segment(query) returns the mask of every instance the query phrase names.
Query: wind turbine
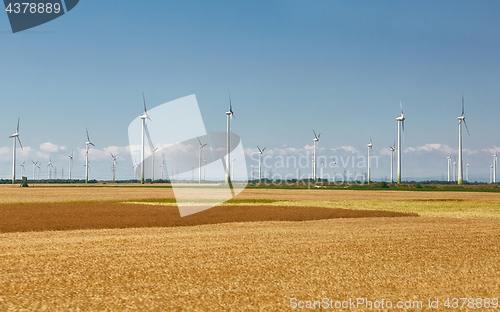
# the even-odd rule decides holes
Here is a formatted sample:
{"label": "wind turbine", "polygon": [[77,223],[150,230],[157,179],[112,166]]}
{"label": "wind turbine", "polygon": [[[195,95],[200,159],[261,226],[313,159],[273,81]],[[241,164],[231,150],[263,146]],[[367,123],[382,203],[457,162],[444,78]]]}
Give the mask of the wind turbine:
{"label": "wind turbine", "polygon": [[448,182],[452,181],[451,180],[451,155],[447,157],[448,171]]}
{"label": "wind turbine", "polygon": [[456,181],[457,180],[456,171],[456,164],[457,166],[456,157],[455,160],[453,163],[453,181]]}
{"label": "wind turbine", "polygon": [[367,144],[368,154],[368,159],[367,176],[367,183],[370,184],[370,176],[371,172],[370,167],[371,162],[370,155],[371,150],[373,146],[371,137],[370,139],[370,143]]}
{"label": "wind turbine", "polygon": [[232,183],[231,182],[230,176],[231,178],[230,162],[231,158],[230,157],[230,150],[231,124],[231,118],[235,118],[233,113],[232,106],[231,98],[229,90],[228,89],[229,97],[229,101],[230,105],[229,109],[226,113],[227,117],[227,135],[226,156],[226,175],[225,180],[227,184],[228,184]]}
{"label": "wind turbine", "polygon": [[202,144],[202,143],[198,137],[197,137],[199,144],[199,183],[201,183],[201,170],[202,164],[201,166],[202,160],[202,150],[207,144],[208,143]]}
{"label": "wind turbine", "polygon": [[395,148],[395,141],[392,147],[391,145],[390,148],[389,148],[391,152],[391,163],[390,161],[391,165],[390,165],[391,167],[390,172],[391,182],[392,185],[393,181],[393,164]]}
{"label": "wind turbine", "polygon": [[35,169],[38,164],[38,160],[37,162],[32,161],[33,165],[33,180],[35,180]]}
{"label": "wind turbine", "polygon": [[16,144],[18,140],[21,148],[22,149],[23,149],[22,146],[19,136],[19,125],[20,119],[18,116],[18,121],[16,129],[16,132],[10,136],[9,137],[9,138],[13,138],[13,167],[12,180],[12,184],[15,184],[16,168]]}
{"label": "wind turbine", "polygon": [[137,163],[135,159],[134,160],[133,170],[134,172],[134,182],[136,179],[136,169],[139,165]]}
{"label": "wind turbine", "polygon": [[69,180],[71,180],[71,171],[73,164],[73,159],[74,155],[72,150],[72,153],[68,156],[69,158]]}
{"label": "wind turbine", "polygon": [[404,121],[405,119],[402,106],[402,102],[400,100],[400,108],[401,112],[400,115],[396,119],[398,123],[398,146],[397,173],[397,183],[400,184],[401,182],[401,137],[402,131],[404,134]]}
{"label": "wind turbine", "polygon": [[259,182],[261,182],[261,157],[266,148],[265,146],[262,150],[259,146],[257,146],[259,153]]}
{"label": "wind turbine", "polygon": [[151,145],[152,163],[152,174],[151,183],[155,182],[154,181],[154,171],[155,165],[154,167],[155,161],[155,153],[158,149],[158,147],[154,148],[152,144],[151,140],[149,136],[149,134],[147,131],[148,136],[148,140],[149,140]]}
{"label": "wind turbine", "polygon": [[23,161],[23,163],[19,166],[22,167],[22,176],[24,176],[25,170],[25,161]]}
{"label": "wind turbine", "polygon": [[314,135],[313,142],[313,180],[316,181],[317,179],[316,175],[317,169],[316,162],[317,164],[317,156],[316,158],[317,147],[321,133],[318,135],[316,134],[314,130],[313,131]]}
{"label": "wind turbine", "polygon": [[493,165],[490,165],[490,173],[489,171],[490,175],[490,185],[492,183],[493,179]]}
{"label": "wind turbine", "polygon": [[143,101],[144,111],[142,115],[140,117],[142,121],[141,145],[142,149],[141,150],[141,174],[140,183],[144,185],[144,169],[145,163],[144,165],[145,155],[145,135],[147,130],[146,125],[146,119],[149,119],[151,122],[151,119],[147,113],[147,111],[145,99],[144,92],[142,93],[143,97]]}
{"label": "wind turbine", "polygon": [[493,159],[493,183],[496,183],[497,166],[497,153],[495,152],[496,153],[492,155]]}
{"label": "wind turbine", "polygon": [[117,157],[115,156],[111,153],[110,154],[113,159],[112,172],[112,181],[115,181],[115,173],[117,161]]}
{"label": "wind turbine", "polygon": [[51,177],[51,167],[55,167],[52,165],[51,158],[50,156],[49,161],[49,162],[47,166],[48,170],[48,178],[50,181]]}
{"label": "wind turbine", "polygon": [[38,181],[40,179],[41,169],[41,163],[37,162],[38,164],[35,166],[39,169],[38,172]]}
{"label": "wind turbine", "polygon": [[470,164],[469,164],[467,159],[466,170],[466,181],[469,182],[469,170]]}
{"label": "wind turbine", "polygon": [[459,141],[458,162],[458,185],[462,185],[463,183],[463,171],[462,150],[462,144],[463,146],[462,139],[462,122],[465,124],[467,131],[470,137],[470,133],[469,131],[465,120],[464,107],[464,97],[462,94],[462,114],[458,117],[459,129]]}
{"label": "wind turbine", "polygon": [[89,151],[89,146],[91,145],[95,147],[95,146],[91,141],[89,137],[88,131],[86,127],[87,140],[86,143],[85,165],[86,169],[85,182],[87,185],[88,181],[89,163],[88,153]]}

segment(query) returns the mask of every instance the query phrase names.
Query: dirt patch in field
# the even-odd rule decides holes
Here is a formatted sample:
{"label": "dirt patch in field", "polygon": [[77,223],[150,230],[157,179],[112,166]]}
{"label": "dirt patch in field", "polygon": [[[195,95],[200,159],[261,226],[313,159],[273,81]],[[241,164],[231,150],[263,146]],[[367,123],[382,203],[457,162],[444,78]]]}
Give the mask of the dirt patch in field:
{"label": "dirt patch in field", "polygon": [[301,221],[340,218],[361,218],[419,216],[414,213],[408,213],[374,210],[360,210],[333,208],[307,207],[256,205],[250,205],[218,206],[199,213],[181,218],[177,206],[167,206],[98,202],[90,203],[42,203],[8,204],[0,205],[0,233],[38,231],[63,230],[159,227],[186,226],[235,222],[278,221]]}

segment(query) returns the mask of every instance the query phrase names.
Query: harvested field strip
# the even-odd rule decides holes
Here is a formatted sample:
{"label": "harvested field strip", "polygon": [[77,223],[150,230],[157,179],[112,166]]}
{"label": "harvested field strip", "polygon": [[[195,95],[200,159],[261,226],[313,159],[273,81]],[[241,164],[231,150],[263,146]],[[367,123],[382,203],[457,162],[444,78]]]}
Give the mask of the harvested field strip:
{"label": "harvested field strip", "polygon": [[193,215],[181,218],[176,206],[127,204],[112,202],[86,203],[54,203],[6,204],[0,205],[0,232],[17,232],[63,230],[128,228],[186,226],[234,222],[277,221],[299,221],[340,218],[389,217],[417,216],[417,214],[371,210],[327,209],[319,207],[254,205],[250,206],[241,205],[225,206],[218,206]]}
{"label": "harvested field strip", "polygon": [[340,207],[348,209],[369,210],[379,210],[401,212],[415,213],[422,216],[443,217],[466,218],[486,217],[489,218],[500,218],[500,201],[466,200],[413,200],[343,200],[335,201],[316,200],[282,201],[269,204],[284,206],[290,205],[297,206],[335,208]]}
{"label": "harvested field strip", "polygon": [[[473,200],[451,199],[420,199],[386,200],[382,199],[374,200],[355,199],[347,200],[298,200],[294,201],[278,200],[252,199],[242,199],[223,203],[222,206],[232,206],[236,203],[240,206],[252,206],[256,203],[265,206],[295,206],[310,207],[339,208],[361,210],[376,210],[411,213],[415,213],[422,216],[468,218],[486,217],[489,218],[500,218],[500,201],[496,200]],[[148,200],[132,201],[126,203],[153,205],[176,206],[175,200],[168,200],[160,201],[153,199]],[[190,205],[196,206],[203,203],[194,201]],[[184,203],[186,206],[190,203]]]}

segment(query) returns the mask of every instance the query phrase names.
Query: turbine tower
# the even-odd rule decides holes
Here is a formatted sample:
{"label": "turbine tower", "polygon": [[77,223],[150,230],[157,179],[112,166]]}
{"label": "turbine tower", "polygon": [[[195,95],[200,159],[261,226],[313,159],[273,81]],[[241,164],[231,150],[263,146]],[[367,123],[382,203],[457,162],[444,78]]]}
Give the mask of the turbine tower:
{"label": "turbine tower", "polygon": [[261,182],[261,157],[266,148],[265,146],[262,150],[259,146],[257,146],[259,153],[259,182]]}
{"label": "turbine tower", "polygon": [[112,181],[115,181],[115,174],[117,162],[117,156],[116,156],[111,153],[110,154],[113,160],[112,171]]}
{"label": "turbine tower", "polygon": [[145,158],[145,133],[147,129],[146,126],[146,119],[149,119],[151,122],[151,118],[148,116],[147,111],[145,99],[144,92],[142,93],[143,97],[143,102],[144,110],[143,114],[140,117],[142,121],[141,145],[141,172],[140,183],[144,185],[144,171],[145,166],[144,162]]}
{"label": "turbine tower", "polygon": [[405,119],[402,106],[402,102],[400,100],[400,108],[401,112],[400,115],[396,119],[398,123],[398,150],[397,157],[398,155],[397,162],[397,183],[400,184],[401,182],[401,137],[402,131],[404,134],[404,123]]}
{"label": "turbine tower", "polygon": [[370,157],[370,153],[373,146],[371,137],[370,139],[370,143],[367,144],[368,153],[368,157],[367,178],[367,183],[370,184],[370,179],[371,170],[370,165],[371,161]]}
{"label": "turbine tower", "polygon": [[495,152],[496,153],[492,155],[493,159],[493,183],[496,183],[497,166],[497,153]]}
{"label": "turbine tower", "polygon": [[317,161],[317,157],[316,155],[317,151],[317,147],[321,133],[318,135],[316,134],[314,130],[313,131],[314,135],[313,142],[313,180],[316,181],[317,179],[317,164],[316,166]]}
{"label": "turbine tower", "polygon": [[10,136],[8,137],[13,139],[13,163],[12,180],[12,184],[15,184],[16,168],[16,144],[18,140],[20,145],[21,149],[23,149],[22,146],[19,136],[19,125],[20,119],[18,116],[18,121],[16,129],[16,132]]}
{"label": "turbine tower", "polygon": [[72,150],[72,153],[68,156],[69,158],[69,179],[70,181],[72,177],[71,173],[71,171],[73,164],[73,159],[74,155]]}
{"label": "turbine tower", "polygon": [[89,162],[88,154],[89,150],[89,146],[91,145],[95,147],[95,146],[90,140],[87,128],[86,129],[87,138],[86,145],[85,163],[86,170],[85,181],[86,185],[88,182]]}
{"label": "turbine tower", "polygon": [[451,155],[447,157],[448,171],[448,180],[446,181],[450,182],[451,180]]}
{"label": "turbine tower", "polygon": [[197,137],[199,144],[199,177],[198,181],[200,185],[201,181],[201,174],[202,164],[202,151],[203,149],[207,144],[208,143],[202,144],[201,140]]}
{"label": "turbine tower", "polygon": [[465,120],[464,107],[464,97],[462,94],[462,114],[458,117],[459,131],[459,141],[458,162],[458,185],[462,185],[463,183],[463,169],[462,152],[462,148],[463,145],[462,140],[462,123],[465,124],[468,133],[470,137],[470,134]]}
{"label": "turbine tower", "polygon": [[135,159],[134,160],[133,170],[134,172],[134,182],[136,179],[136,169],[139,165],[137,163]]}
{"label": "turbine tower", "polygon": [[232,106],[230,94],[228,89],[229,97],[229,101],[230,105],[229,109],[226,113],[227,117],[227,135],[226,156],[226,173],[225,182],[228,184],[232,183],[230,178],[231,176],[230,163],[231,159],[230,154],[230,146],[231,128],[230,124],[231,120],[231,118],[234,118],[234,114],[232,108]]}
{"label": "turbine tower", "polygon": [[391,185],[393,182],[393,164],[395,148],[395,141],[392,147],[391,145],[390,148],[389,148],[391,152],[391,162],[390,160],[391,165],[389,166],[391,166],[390,173]]}

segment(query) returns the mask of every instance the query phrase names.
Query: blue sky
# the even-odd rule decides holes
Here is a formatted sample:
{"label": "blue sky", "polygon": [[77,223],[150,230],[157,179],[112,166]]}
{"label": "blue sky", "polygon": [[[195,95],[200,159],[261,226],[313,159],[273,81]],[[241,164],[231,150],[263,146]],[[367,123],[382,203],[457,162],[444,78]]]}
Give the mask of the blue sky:
{"label": "blue sky", "polygon": [[[457,118],[461,112],[461,95],[465,96],[466,118],[472,136],[464,138],[464,157],[471,165],[471,178],[487,180],[493,151],[500,151],[499,127],[500,105],[500,19],[500,1],[491,1],[172,1],[154,0],[145,2],[107,1],[82,1],[69,13],[51,22],[21,33],[11,34],[7,14],[0,14],[1,75],[0,154],[0,178],[11,178],[12,143],[8,136],[15,131],[17,116],[21,117],[21,139],[25,150],[18,152],[18,162],[41,161],[43,169],[51,156],[53,164],[67,172],[69,152],[75,150],[74,177],[84,177],[85,126],[97,147],[91,151],[92,170],[91,178],[109,179],[112,160],[108,152],[119,153],[117,179],[131,178],[133,161],[127,151],[129,123],[142,113],[142,90],[150,108],[195,93],[207,131],[225,131],[229,86],[236,118],[232,129],[240,135],[248,156],[248,166],[257,165],[252,156],[256,145],[267,147],[265,156],[289,155],[297,158],[307,154],[313,139],[312,128],[321,133],[320,155],[348,158],[366,156],[366,146],[371,136],[374,144],[373,155],[379,156],[379,165],[372,169],[372,176],[377,180],[389,175],[389,147],[396,138],[399,101],[403,103],[406,118],[403,160],[403,178],[441,177],[446,171],[446,155],[456,156],[458,144]],[[296,168],[276,168],[272,172],[296,172]],[[349,169],[360,172],[363,168]]]}

